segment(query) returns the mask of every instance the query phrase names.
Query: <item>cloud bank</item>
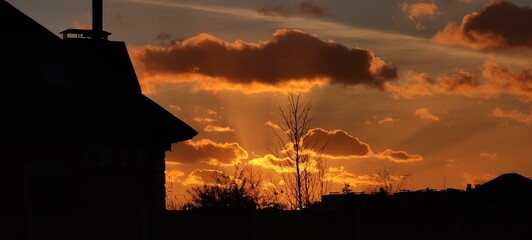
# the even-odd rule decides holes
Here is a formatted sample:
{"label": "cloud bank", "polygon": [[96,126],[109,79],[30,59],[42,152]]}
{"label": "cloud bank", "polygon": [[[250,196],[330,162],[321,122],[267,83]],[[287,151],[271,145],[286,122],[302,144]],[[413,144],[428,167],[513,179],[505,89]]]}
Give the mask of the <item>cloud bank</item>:
{"label": "cloud bank", "polygon": [[492,111],[491,111],[489,115],[493,117],[506,119],[511,120],[517,122],[523,123],[528,125],[532,125],[532,113],[527,114],[516,110],[506,111],[503,110],[499,108],[496,108]]}
{"label": "cloud bank", "polygon": [[240,161],[248,158],[248,152],[242,148],[237,142],[229,143],[217,143],[207,139],[202,139],[197,141],[190,140],[172,145],[172,151],[167,154],[166,161],[184,163],[203,163],[218,166],[232,166],[238,164]]}
{"label": "cloud bank", "polygon": [[330,84],[353,85],[361,85],[383,89],[384,83],[397,79],[397,69],[374,55],[370,50],[355,48],[351,48],[329,41],[322,40],[317,37],[298,30],[277,30],[269,41],[257,43],[252,43],[241,41],[230,43],[207,34],[201,34],[195,37],[180,41],[174,41],[172,45],[167,47],[148,46],[133,48],[131,52],[132,59],[144,90],[149,89],[148,85],[160,82],[177,82],[192,81],[198,83],[201,90],[241,89],[259,87],[264,91],[272,91],[273,87],[281,87],[291,85],[322,85]]}
{"label": "cloud bank", "polygon": [[462,70],[455,74],[449,75],[444,75],[434,78],[426,73],[417,73],[410,71],[405,71],[405,80],[398,83],[386,83],[385,89],[392,94],[392,97],[398,99],[409,99],[422,96],[445,95],[457,95],[471,97],[496,98],[502,95],[507,95],[515,97],[524,102],[528,102],[532,101],[532,68],[524,68],[519,71],[512,71],[509,66],[490,60],[486,60],[482,67],[481,77],[478,77],[466,71]]}

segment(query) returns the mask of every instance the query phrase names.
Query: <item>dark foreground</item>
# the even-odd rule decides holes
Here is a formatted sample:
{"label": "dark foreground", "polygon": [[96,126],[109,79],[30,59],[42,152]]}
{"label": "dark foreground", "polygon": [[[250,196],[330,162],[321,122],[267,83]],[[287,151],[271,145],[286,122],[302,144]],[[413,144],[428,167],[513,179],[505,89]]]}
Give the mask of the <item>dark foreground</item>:
{"label": "dark foreground", "polygon": [[0,239],[148,239],[350,239],[483,239],[528,239],[532,236],[531,211],[446,211],[442,210],[432,211],[385,212],[373,211],[337,211],[329,210],[283,211],[266,210],[260,211],[197,211],[169,211],[159,214],[103,214],[99,213],[85,214],[35,214],[10,216],[3,215],[2,233]]}

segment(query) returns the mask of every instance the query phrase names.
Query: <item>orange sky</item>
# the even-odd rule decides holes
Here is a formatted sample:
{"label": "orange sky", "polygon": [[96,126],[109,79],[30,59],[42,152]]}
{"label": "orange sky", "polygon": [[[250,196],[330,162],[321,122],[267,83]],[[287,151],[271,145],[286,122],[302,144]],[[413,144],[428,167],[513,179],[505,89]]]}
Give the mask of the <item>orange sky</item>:
{"label": "orange sky", "polygon": [[[385,168],[400,174],[411,174],[412,179],[405,187],[411,189],[450,187],[464,189],[467,183],[479,183],[503,173],[516,172],[531,178],[532,114],[532,6],[530,1],[446,0],[425,1],[419,0],[347,1],[249,1],[109,0],[104,2],[104,29],[113,33],[110,39],[126,42],[144,93],[200,132],[192,141],[175,144],[167,155],[167,184],[177,198],[186,195],[186,189],[203,183],[221,172],[232,174],[235,166],[250,167],[263,174],[266,187],[279,186],[279,171],[269,151],[276,143],[273,131],[280,121],[276,105],[285,103],[288,91],[301,91],[305,100],[312,100],[313,134],[330,143],[324,152],[327,163],[326,179],[332,182],[332,191],[339,191],[344,183],[350,183],[356,191],[364,191],[375,179],[375,171]],[[7,0],[55,33],[71,27],[90,26],[90,1],[80,3],[63,0],[39,8],[30,0]]]}

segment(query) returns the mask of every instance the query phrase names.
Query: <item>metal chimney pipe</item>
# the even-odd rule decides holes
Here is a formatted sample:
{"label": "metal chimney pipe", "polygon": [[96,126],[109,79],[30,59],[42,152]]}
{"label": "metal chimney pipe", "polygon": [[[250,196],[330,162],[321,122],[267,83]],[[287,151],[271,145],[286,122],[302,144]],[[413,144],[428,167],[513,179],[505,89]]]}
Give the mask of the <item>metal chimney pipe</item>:
{"label": "metal chimney pipe", "polygon": [[103,5],[102,0],[93,0],[92,3],[92,25],[94,37],[98,39],[101,39],[103,30]]}

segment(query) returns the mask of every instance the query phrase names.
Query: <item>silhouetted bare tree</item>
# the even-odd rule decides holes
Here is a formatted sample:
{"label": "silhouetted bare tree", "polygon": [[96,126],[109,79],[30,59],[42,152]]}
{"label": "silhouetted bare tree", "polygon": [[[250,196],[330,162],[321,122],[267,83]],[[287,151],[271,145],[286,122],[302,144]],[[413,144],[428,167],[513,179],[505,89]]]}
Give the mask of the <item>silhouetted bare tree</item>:
{"label": "silhouetted bare tree", "polygon": [[404,189],[408,183],[412,180],[412,176],[410,173],[402,175],[394,173],[396,172],[384,168],[381,170],[376,170],[376,173],[374,174],[376,183],[367,187],[365,191],[377,193],[375,192],[386,194],[393,194],[399,191]]}
{"label": "silhouetted bare tree", "polygon": [[311,128],[312,117],[310,115],[311,105],[310,101],[303,101],[300,94],[290,93],[287,98],[286,108],[279,105],[279,114],[282,120],[277,131],[274,129],[277,139],[278,145],[275,151],[270,150],[276,157],[283,160],[281,167],[288,170],[283,172],[282,176],[286,186],[287,192],[290,195],[289,202],[294,208],[301,209],[309,206],[314,202],[320,199],[326,189],[325,184],[323,180],[325,167],[325,163],[321,156],[326,144],[318,147],[318,140],[313,142],[309,141],[305,141],[305,137]]}

